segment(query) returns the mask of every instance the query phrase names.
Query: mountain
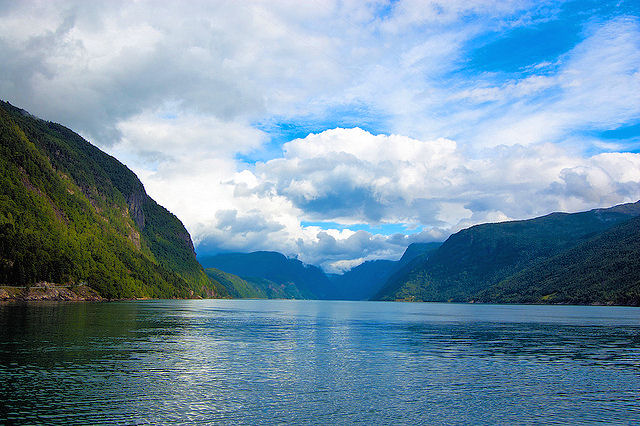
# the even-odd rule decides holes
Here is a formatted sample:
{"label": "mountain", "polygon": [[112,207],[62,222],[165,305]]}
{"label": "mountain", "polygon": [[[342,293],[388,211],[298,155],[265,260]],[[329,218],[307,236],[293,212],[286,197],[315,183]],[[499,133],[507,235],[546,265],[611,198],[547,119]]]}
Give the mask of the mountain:
{"label": "mountain", "polygon": [[199,258],[200,262],[207,268],[213,268],[239,276],[249,283],[260,279],[267,280],[292,290],[284,293],[289,297],[313,299],[334,299],[336,293],[334,287],[322,270],[315,266],[307,265],[296,259],[288,258],[281,253],[266,251],[260,251],[251,253],[228,253],[211,256],[204,256]]}
{"label": "mountain", "polygon": [[[300,260],[288,258],[281,253],[264,251],[249,253],[230,253],[199,257],[200,262],[207,268],[206,273],[224,286],[232,297],[253,298],[333,299],[338,300],[366,300],[375,294],[392,274],[406,265],[415,258],[429,253],[437,248],[442,243],[412,243],[399,261],[383,260],[366,261],[341,275],[326,275],[319,267],[303,264]],[[238,275],[233,279],[228,279],[223,275],[227,273]]]}
{"label": "mountain", "polygon": [[573,214],[555,213],[535,219],[478,225],[461,231],[451,236],[430,256],[417,262],[402,273],[393,275],[374,298],[381,300],[454,301],[471,301],[482,292],[508,278],[590,240],[599,234],[640,214],[640,202],[603,209],[599,209]]}
{"label": "mountain", "polygon": [[411,243],[407,248],[397,263],[397,266],[400,267],[404,266],[413,261],[420,256],[427,256],[436,251],[442,244],[442,242],[429,242],[427,243]]}
{"label": "mountain", "polygon": [[172,214],[147,195],[142,184],[133,172],[113,157],[103,152],[72,131],[58,124],[39,119],[5,102],[0,102],[0,283],[26,285],[40,281],[75,284],[86,283],[106,298],[161,297],[219,297],[228,295],[225,288],[208,277],[196,259],[191,238],[182,223]]}
{"label": "mountain", "polygon": [[334,275],[330,276],[331,281],[333,282],[337,292],[337,298],[344,300],[367,300],[378,291],[392,273],[397,266],[398,262],[389,260],[371,260],[363,263],[340,275]]}
{"label": "mountain", "polygon": [[368,300],[379,292],[388,279],[410,262],[416,258],[423,255],[427,255],[439,247],[441,243],[413,243],[408,246],[400,260],[396,261],[386,260],[375,260],[367,261],[355,267],[341,275],[334,275],[329,277],[334,283],[339,298],[346,300]]}
{"label": "mountain", "polygon": [[557,303],[582,304],[603,303],[621,305],[640,305],[640,217],[636,217],[611,228],[588,240],[560,254],[524,270],[504,280],[481,293],[476,300],[480,302],[515,303]]}
{"label": "mountain", "polygon": [[232,274],[227,273],[214,268],[207,268],[205,271],[209,277],[215,280],[224,286],[232,298],[282,299],[304,299],[303,295],[301,294],[296,285],[291,282],[279,284],[269,280],[260,278],[248,278],[244,279]]}

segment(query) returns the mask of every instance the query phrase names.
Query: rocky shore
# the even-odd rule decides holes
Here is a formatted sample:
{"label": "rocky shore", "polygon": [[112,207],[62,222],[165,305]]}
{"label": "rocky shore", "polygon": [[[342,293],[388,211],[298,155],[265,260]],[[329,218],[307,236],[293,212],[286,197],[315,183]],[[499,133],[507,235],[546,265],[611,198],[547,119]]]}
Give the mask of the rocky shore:
{"label": "rocky shore", "polygon": [[94,290],[85,285],[71,286],[63,286],[45,282],[41,282],[28,287],[0,286],[0,301],[100,301],[107,300],[102,297]]}

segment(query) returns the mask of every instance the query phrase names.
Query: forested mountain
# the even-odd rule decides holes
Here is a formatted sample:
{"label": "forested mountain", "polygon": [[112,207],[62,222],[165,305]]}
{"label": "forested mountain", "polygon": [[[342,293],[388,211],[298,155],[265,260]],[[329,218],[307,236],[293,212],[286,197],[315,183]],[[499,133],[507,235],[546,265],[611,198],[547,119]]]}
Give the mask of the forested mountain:
{"label": "forested mountain", "polygon": [[576,304],[609,303],[620,305],[640,305],[640,217],[635,217],[601,233],[594,237],[562,253],[514,275],[483,292],[475,299],[480,302],[509,303],[565,303]]}
{"label": "forested mountain", "polygon": [[263,278],[241,278],[235,275],[213,268],[207,268],[205,271],[210,277],[224,286],[232,298],[247,298],[270,299],[305,299],[295,284],[291,282],[285,282],[279,283]]}
{"label": "forested mountain", "polygon": [[260,282],[260,280],[266,280],[283,287],[287,298],[324,299],[332,299],[335,295],[334,287],[322,270],[315,266],[307,265],[296,259],[288,258],[281,253],[266,251],[260,251],[251,253],[228,253],[211,256],[204,256],[199,258],[200,262],[207,268],[213,268],[242,277],[247,282]]}
{"label": "forested mountain", "polygon": [[426,243],[413,243],[408,246],[403,255],[397,262],[397,267],[402,267],[413,261],[419,257],[424,257],[428,256],[437,250],[442,244],[442,242],[430,242]]}
{"label": "forested mountain", "polygon": [[0,283],[21,285],[44,281],[59,283],[86,283],[106,298],[154,297],[218,297],[227,295],[225,288],[208,277],[196,259],[191,238],[181,222],[147,195],[142,184],[131,170],[65,127],[39,119],[5,102],[0,102]]}
{"label": "forested mountain", "polygon": [[[454,301],[472,301],[482,294],[486,296],[481,300],[494,301],[486,290],[506,279],[510,289],[526,275],[529,283],[538,279],[543,267],[537,269],[533,267],[562,254],[573,256],[588,246],[583,245],[607,230],[640,215],[640,202],[603,209],[597,209],[576,214],[556,213],[528,220],[478,225],[461,231],[453,235],[428,258],[414,264],[403,273],[392,276],[375,298],[382,300]],[[619,243],[620,247],[602,253],[611,253],[616,250],[626,251],[624,238],[617,243],[609,236],[612,246]],[[517,293],[511,293],[510,301],[526,301],[518,298]],[[604,259],[603,264],[613,264],[613,259]],[[563,275],[567,280],[570,275]]]}

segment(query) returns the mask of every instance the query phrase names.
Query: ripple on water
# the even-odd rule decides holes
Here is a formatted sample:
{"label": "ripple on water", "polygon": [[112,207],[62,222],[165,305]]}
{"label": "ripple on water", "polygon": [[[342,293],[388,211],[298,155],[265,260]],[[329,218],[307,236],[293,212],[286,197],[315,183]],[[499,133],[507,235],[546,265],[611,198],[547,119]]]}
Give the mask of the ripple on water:
{"label": "ripple on water", "polygon": [[153,301],[99,304],[55,304],[0,307],[0,421],[8,423],[167,423],[171,422],[270,423],[487,423],[534,422],[557,423],[639,423],[640,310],[632,308],[547,306],[512,306],[293,301],[215,301]]}

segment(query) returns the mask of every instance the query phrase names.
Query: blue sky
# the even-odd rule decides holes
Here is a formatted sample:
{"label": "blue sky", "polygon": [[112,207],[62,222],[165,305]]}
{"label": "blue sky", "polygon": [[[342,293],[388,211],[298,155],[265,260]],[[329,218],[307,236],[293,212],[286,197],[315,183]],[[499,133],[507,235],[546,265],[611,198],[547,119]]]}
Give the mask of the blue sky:
{"label": "blue sky", "polygon": [[193,1],[187,9],[179,2],[91,2],[73,0],[0,2],[0,55],[0,97],[41,117],[67,125],[126,164],[138,174],[150,194],[180,218],[192,234],[198,252],[277,250],[335,273],[369,259],[398,258],[410,242],[442,240],[455,231],[477,223],[526,218],[557,211],[576,211],[640,200],[640,5],[633,1],[541,1],[446,0],[274,2]]}

